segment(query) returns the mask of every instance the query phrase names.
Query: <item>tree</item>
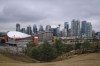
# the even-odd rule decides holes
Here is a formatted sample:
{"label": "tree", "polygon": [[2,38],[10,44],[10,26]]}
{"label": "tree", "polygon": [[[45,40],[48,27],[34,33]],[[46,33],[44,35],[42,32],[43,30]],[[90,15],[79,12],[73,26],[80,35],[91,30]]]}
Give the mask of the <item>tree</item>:
{"label": "tree", "polygon": [[41,44],[40,46],[33,47],[30,53],[32,58],[33,58],[40,61],[50,61],[56,58],[57,56],[56,48],[55,50],[54,47],[53,48],[50,44],[46,43],[45,44]]}
{"label": "tree", "polygon": [[89,41],[85,41],[85,42],[81,44],[80,48],[82,49],[82,53],[85,53],[90,47],[90,42]]}
{"label": "tree", "polygon": [[58,55],[61,55],[62,54],[70,51],[74,49],[73,48],[72,44],[64,44],[62,43],[62,39],[58,39],[56,43],[55,45],[54,43],[54,46],[57,50]]}
{"label": "tree", "polygon": [[63,53],[63,49],[65,48],[66,50],[66,47],[63,47],[62,39],[58,39],[57,41],[56,39],[56,44],[54,44],[55,49],[56,47],[57,52],[59,55]]}
{"label": "tree", "polygon": [[30,55],[30,53],[28,52],[30,52],[32,48],[36,46],[33,42],[34,41],[30,41],[27,45],[26,49],[25,50],[25,54]]}
{"label": "tree", "polygon": [[75,46],[75,50],[80,49],[81,44],[80,43],[76,43]]}

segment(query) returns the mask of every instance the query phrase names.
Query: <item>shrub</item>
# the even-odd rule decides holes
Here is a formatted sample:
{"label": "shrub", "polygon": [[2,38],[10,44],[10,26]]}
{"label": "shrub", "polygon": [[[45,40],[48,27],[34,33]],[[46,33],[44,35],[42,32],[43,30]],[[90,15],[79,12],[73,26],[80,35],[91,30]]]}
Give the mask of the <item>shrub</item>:
{"label": "shrub", "polygon": [[30,55],[29,51],[34,47],[35,47],[35,43],[34,45],[33,41],[30,41],[27,45],[26,50],[25,48],[25,53],[26,55]]}
{"label": "shrub", "polygon": [[62,54],[70,51],[74,49],[72,48],[74,48],[72,44],[63,44],[61,39],[58,39],[56,43],[57,44],[54,44],[55,49],[56,48],[58,55],[61,55]]}
{"label": "shrub", "polygon": [[33,47],[30,53],[32,58],[33,58],[40,61],[50,61],[56,58],[57,57],[57,53],[55,49],[50,45],[47,43],[43,44],[42,44],[39,46]]}
{"label": "shrub", "polygon": [[91,43],[89,41],[85,41],[85,42],[81,44],[80,48],[82,49],[82,53],[86,53],[86,52],[90,47]]}
{"label": "shrub", "polygon": [[75,50],[80,49],[81,44],[80,43],[76,43],[75,46]]}

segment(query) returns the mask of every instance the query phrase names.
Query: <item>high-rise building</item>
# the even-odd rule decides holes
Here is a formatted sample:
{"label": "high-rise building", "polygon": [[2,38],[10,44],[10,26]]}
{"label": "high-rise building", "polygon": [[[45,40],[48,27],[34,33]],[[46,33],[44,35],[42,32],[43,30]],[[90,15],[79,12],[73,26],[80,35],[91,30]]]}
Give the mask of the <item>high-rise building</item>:
{"label": "high-rise building", "polygon": [[84,37],[86,36],[87,25],[87,21],[82,21],[81,26],[81,36],[85,36]]}
{"label": "high-rise building", "polygon": [[46,25],[45,31],[49,32],[50,30],[51,32],[51,26],[50,25]]}
{"label": "high-rise building", "polygon": [[41,24],[39,27],[39,33],[44,32],[43,26]]}
{"label": "high-rise building", "polygon": [[59,38],[60,34],[60,29],[59,25],[56,29],[57,35]]}
{"label": "high-rise building", "polygon": [[21,32],[24,33],[26,33],[25,28],[21,28]]}
{"label": "high-rise building", "polygon": [[96,35],[96,39],[100,40],[100,32],[97,32]]}
{"label": "high-rise building", "polygon": [[81,26],[81,34],[83,38],[92,38],[92,27],[91,23],[90,23],[86,21],[82,21]]}
{"label": "high-rise building", "polygon": [[96,34],[95,30],[92,30],[92,38],[95,39],[96,38]]}
{"label": "high-rise building", "polygon": [[66,33],[63,33],[67,35],[65,36],[69,36],[69,26],[68,22],[65,22],[64,25],[64,32]]}
{"label": "high-rise building", "polygon": [[16,24],[16,31],[19,31],[20,33],[20,24]]}
{"label": "high-rise building", "polygon": [[68,35],[70,38],[71,34],[71,29],[69,29],[68,31]]}
{"label": "high-rise building", "polygon": [[71,23],[71,36],[80,37],[80,21],[79,20],[75,20],[73,19]]}
{"label": "high-rise building", "polygon": [[65,22],[64,25],[64,29],[67,29],[68,32],[69,26],[68,22]]}
{"label": "high-rise building", "polygon": [[27,29],[27,34],[32,35],[32,31],[31,26],[28,26]]}
{"label": "high-rise building", "polygon": [[88,39],[92,38],[92,26],[90,22],[87,22],[87,27],[86,25],[87,29],[86,32],[86,36]]}
{"label": "high-rise building", "polygon": [[51,31],[52,29],[53,36],[57,36],[57,28],[52,28]]}
{"label": "high-rise building", "polygon": [[67,30],[65,29],[62,30],[62,35],[63,37],[67,37]]}
{"label": "high-rise building", "polygon": [[33,31],[35,35],[36,34],[38,33],[37,28],[37,27],[34,23],[33,27]]}

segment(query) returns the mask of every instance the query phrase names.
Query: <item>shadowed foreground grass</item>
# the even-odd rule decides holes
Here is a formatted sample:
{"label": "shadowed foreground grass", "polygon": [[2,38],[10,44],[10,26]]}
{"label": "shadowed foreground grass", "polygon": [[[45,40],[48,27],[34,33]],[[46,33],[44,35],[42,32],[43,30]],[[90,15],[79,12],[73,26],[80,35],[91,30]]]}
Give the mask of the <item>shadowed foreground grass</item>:
{"label": "shadowed foreground grass", "polygon": [[54,62],[44,63],[29,63],[17,61],[13,59],[0,55],[0,66],[100,66],[100,53],[89,53],[91,54],[87,54],[77,55],[79,56],[76,55],[75,57],[61,61]]}

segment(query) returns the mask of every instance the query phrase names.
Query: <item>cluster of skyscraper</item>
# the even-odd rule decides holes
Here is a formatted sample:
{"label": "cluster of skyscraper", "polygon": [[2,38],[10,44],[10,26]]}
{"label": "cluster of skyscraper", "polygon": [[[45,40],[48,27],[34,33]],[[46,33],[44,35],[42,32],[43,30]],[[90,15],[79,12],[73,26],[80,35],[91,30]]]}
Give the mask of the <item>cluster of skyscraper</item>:
{"label": "cluster of skyscraper", "polygon": [[31,26],[27,26],[26,30],[25,28],[21,28],[20,25],[21,24],[16,24],[16,31],[22,32],[25,33],[32,35],[34,34],[38,34],[44,32],[50,32],[51,30],[51,26],[49,25],[47,25],[45,29],[44,29],[42,25],[39,26],[39,30],[35,24],[34,23],[33,28],[32,30]]}
{"label": "cluster of skyscraper", "polygon": [[92,38],[92,26],[90,22],[77,20],[73,19],[71,23],[71,27],[69,29],[69,23],[67,22],[64,23],[64,27],[61,31],[60,29],[60,25],[56,26],[58,27],[53,28],[49,25],[46,25],[45,30],[41,24],[39,27],[39,29],[37,29],[37,27],[34,23],[33,27],[33,31],[31,27],[32,26],[28,26],[26,30],[24,29],[26,28],[21,28],[20,30],[20,24],[16,24],[16,31],[18,31],[32,35],[34,34],[38,34],[44,32],[52,32],[54,36],[63,37],[71,37],[84,38]]}
{"label": "cluster of skyscraper", "polygon": [[68,22],[65,22],[64,26],[64,30],[66,33],[65,32],[66,36],[72,36],[80,38],[92,38],[92,26],[90,22],[77,20],[73,19],[71,23],[71,28],[69,30],[69,26]]}

